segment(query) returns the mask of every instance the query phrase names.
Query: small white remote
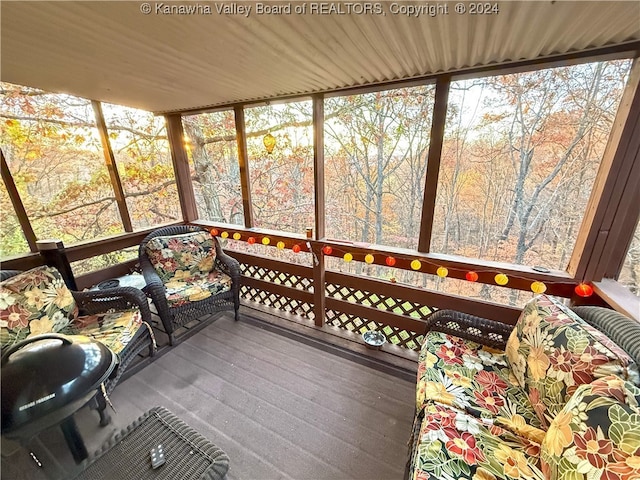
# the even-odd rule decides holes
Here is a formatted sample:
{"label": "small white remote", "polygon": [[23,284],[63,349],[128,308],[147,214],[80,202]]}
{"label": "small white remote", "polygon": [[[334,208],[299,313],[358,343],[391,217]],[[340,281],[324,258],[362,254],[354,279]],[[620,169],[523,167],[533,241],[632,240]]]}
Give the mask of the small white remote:
{"label": "small white remote", "polygon": [[158,445],[150,450],[151,464],[153,469],[158,468],[166,462],[166,461],[162,444]]}

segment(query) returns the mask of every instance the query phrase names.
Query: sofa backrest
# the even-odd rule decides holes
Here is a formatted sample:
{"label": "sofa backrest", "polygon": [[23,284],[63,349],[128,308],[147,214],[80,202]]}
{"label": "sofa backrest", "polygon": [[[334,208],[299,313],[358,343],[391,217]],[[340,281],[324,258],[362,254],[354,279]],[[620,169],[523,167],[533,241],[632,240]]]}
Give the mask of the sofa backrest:
{"label": "sofa backrest", "polygon": [[66,327],[77,315],[77,307],[73,295],[66,285],[60,273],[55,268],[47,266],[41,266],[31,270],[20,273],[0,283],[0,344],[2,348],[12,345],[32,336],[44,333],[58,332]]}
{"label": "sofa backrest", "polygon": [[595,379],[613,374],[624,380],[629,380],[636,384],[640,384],[637,365],[629,355],[601,332],[587,323],[565,306],[554,301],[549,297],[543,295],[535,298],[525,306],[518,321],[507,342],[506,353],[512,370],[516,378],[528,395],[532,405],[543,426],[548,426],[565,405],[575,390],[581,385],[590,383]]}
{"label": "sofa backrest", "polygon": [[158,236],[151,239],[145,247],[145,251],[151,263],[163,282],[166,282],[175,277],[186,278],[206,275],[212,271],[216,257],[216,240],[208,231],[198,231],[178,235]]}

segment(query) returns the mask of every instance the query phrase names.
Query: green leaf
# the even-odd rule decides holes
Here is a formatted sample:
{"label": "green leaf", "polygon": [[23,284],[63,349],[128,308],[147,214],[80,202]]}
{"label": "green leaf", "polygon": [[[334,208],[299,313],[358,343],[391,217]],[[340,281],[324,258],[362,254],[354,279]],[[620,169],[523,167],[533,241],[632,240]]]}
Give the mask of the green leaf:
{"label": "green leaf", "polygon": [[619,405],[617,404],[612,406],[609,410],[608,414],[609,418],[612,423],[629,423],[629,414]]}
{"label": "green leaf", "polygon": [[589,411],[597,408],[604,407],[608,408],[613,405],[617,405],[618,402],[614,399],[607,397],[597,397],[587,404],[586,410]]}
{"label": "green leaf", "polygon": [[576,331],[568,328],[565,332],[567,339],[567,349],[573,353],[582,353],[590,343],[589,339],[584,331]]}

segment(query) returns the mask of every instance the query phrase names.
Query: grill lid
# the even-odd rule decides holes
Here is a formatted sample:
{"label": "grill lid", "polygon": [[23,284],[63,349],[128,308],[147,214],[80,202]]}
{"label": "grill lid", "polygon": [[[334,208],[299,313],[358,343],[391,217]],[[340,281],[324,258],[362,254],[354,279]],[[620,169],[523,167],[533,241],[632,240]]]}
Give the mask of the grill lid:
{"label": "grill lid", "polygon": [[81,406],[75,404],[69,413],[69,407],[77,401],[86,401],[87,395],[92,395],[102,382],[108,378],[116,363],[116,355],[103,344],[84,336],[68,336],[57,334],[45,334],[30,338],[13,346],[2,355],[1,364],[1,399],[2,433],[8,433],[54,412],[60,411],[61,420]]}

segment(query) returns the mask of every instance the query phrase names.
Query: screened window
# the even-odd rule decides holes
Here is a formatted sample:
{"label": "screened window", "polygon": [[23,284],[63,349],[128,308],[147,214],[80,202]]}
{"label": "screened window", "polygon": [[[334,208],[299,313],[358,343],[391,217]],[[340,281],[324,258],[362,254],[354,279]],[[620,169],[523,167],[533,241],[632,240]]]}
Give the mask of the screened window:
{"label": "screened window", "polygon": [[126,200],[129,213],[134,229],[143,229],[151,226],[178,220],[181,216],[176,184],[164,119],[145,111],[108,104],[102,104],[103,113],[109,134],[110,144],[115,157]]}
{"label": "screened window", "polygon": [[111,252],[86,259],[77,261],[71,264],[74,275],[78,276],[86,274],[128,261],[138,258],[138,246],[128,247],[128,248]]}
{"label": "screened window", "polygon": [[0,185],[0,258],[29,253],[30,250],[12,205],[5,184]]}
{"label": "screened window", "polygon": [[52,94],[29,88],[4,83],[2,87],[0,113],[2,124],[0,135],[1,146],[37,238],[58,238],[69,244],[123,232],[123,226],[116,205],[116,201],[107,170],[91,104],[88,100],[61,94]]}
{"label": "screened window", "polygon": [[628,250],[625,259],[618,281],[626,286],[631,292],[640,297],[640,221],[637,225]]}
{"label": "screened window", "polygon": [[630,61],[611,61],[455,82],[451,84],[430,251],[476,258],[564,270],[570,258],[630,68]]}
{"label": "screened window", "polygon": [[325,103],[325,147],[326,227],[327,237],[417,249],[435,91],[434,86],[430,85],[327,99]]}
{"label": "screened window", "polygon": [[[282,104],[245,108],[245,118],[248,154],[250,163],[251,195],[255,227],[279,230],[294,233],[304,233],[306,228],[314,226],[313,132],[312,123],[312,101],[301,101]],[[274,144],[270,154],[268,148],[270,139]]]}
{"label": "screened window", "polygon": [[235,119],[233,111],[223,111],[187,116],[182,118],[185,137],[185,146],[191,161],[191,171],[198,211],[199,219],[242,225],[244,224],[244,217],[236,137]]}

